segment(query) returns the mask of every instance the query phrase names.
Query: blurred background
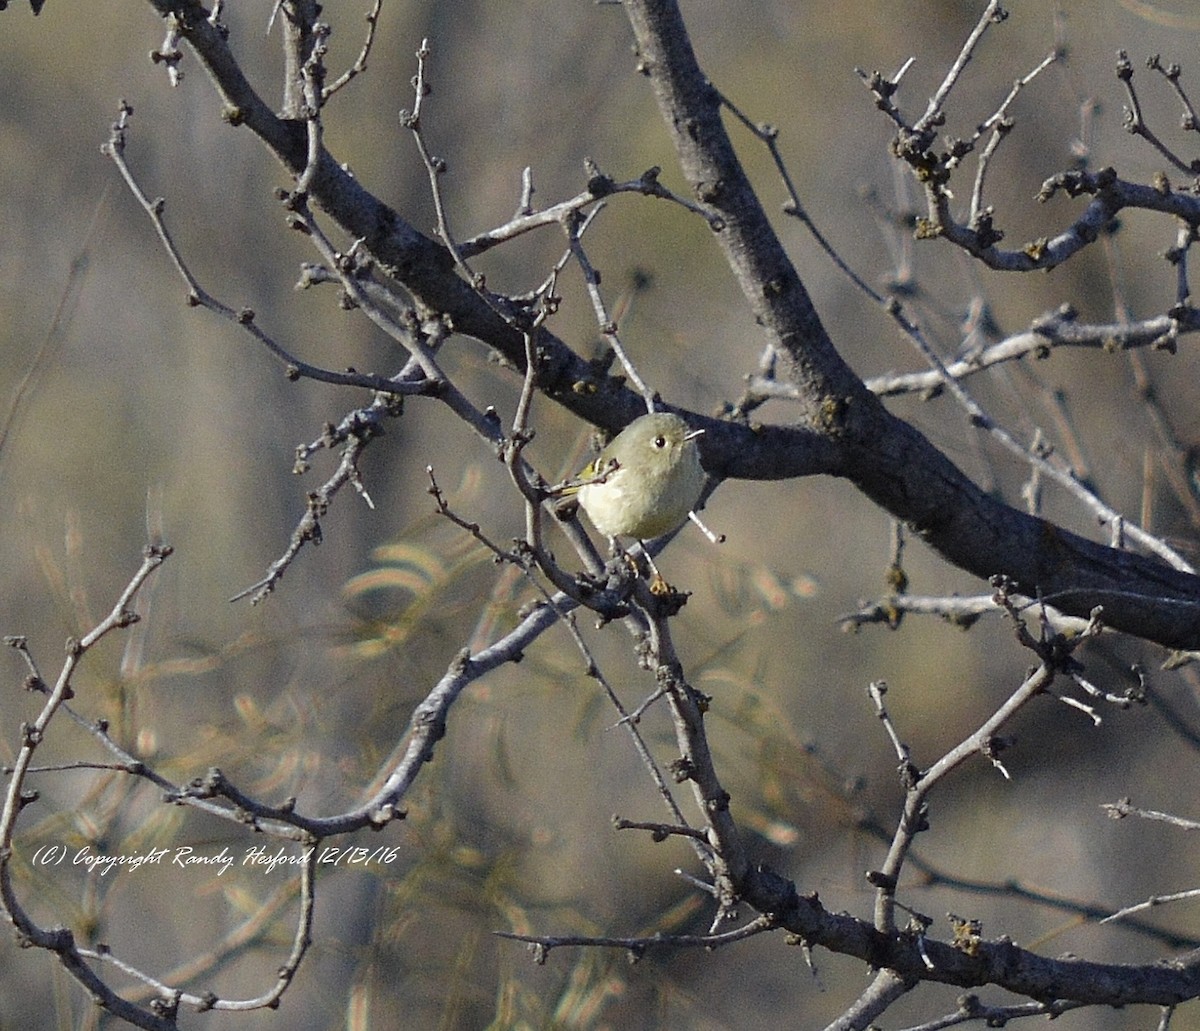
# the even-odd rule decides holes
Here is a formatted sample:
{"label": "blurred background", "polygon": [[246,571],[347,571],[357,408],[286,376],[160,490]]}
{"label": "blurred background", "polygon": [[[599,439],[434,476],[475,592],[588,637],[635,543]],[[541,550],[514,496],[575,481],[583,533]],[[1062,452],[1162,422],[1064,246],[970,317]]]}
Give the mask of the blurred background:
{"label": "blurred background", "polygon": [[[0,454],[0,634],[25,634],[47,680],[56,675],[64,641],[107,613],[154,536],[176,548],[143,600],[145,621],[90,654],[78,679],[76,709],[179,783],[218,765],[244,789],[325,815],[355,802],[401,740],[411,712],[463,646],[480,647],[511,625],[528,589],[433,511],[424,467],[432,465],[454,508],[502,544],[521,531],[521,508],[497,461],[435,401],[412,401],[361,468],[375,509],[343,493],[324,520],[324,544],[306,549],[265,604],[227,601],[266,573],[334,459],[293,476],[293,451],[365,398],[284,377],[282,367],[234,326],[184,304],[185,288],[101,146],[123,97],[134,107],[127,158],[202,285],[310,363],[392,373],[403,356],[359,314],[339,310],[333,290],[294,291],[300,262],[317,260],[271,196],[288,179],[247,130],[224,125],[212,86],[189,54],[177,89],[147,57],[164,32],[149,3],[50,0],[37,20],[19,3],[0,16],[0,400],[8,426]],[[865,967],[818,951],[815,972],[775,934],[717,952],[652,953],[633,967],[618,953],[557,950],[543,967],[492,931],[629,935],[708,928],[709,908],[673,870],[698,871],[688,849],[612,830],[610,815],[657,821],[664,810],[567,634],[556,628],[523,661],[471,687],[409,802],[410,818],[356,844],[397,846],[395,862],[323,878],[312,952],[282,1004],[289,1026],[775,1028],[824,1026],[862,991]],[[891,521],[844,482],[725,483],[704,516],[728,541],[716,548],[687,528],[659,561],[669,581],[694,593],[674,629],[692,683],[714,697],[707,725],[752,854],[837,908],[868,917],[873,899],[863,876],[885,853],[870,824],[892,828],[900,801],[895,759],[865,690],[882,677],[897,728],[924,767],[974,729],[1020,682],[1030,661],[998,618],[963,631],[930,619],[845,634],[838,618],[885,591]],[[913,212],[913,193],[887,153],[891,132],[854,70],[894,72],[914,56],[896,100],[910,118],[922,111],[984,4],[925,0],[828,5],[746,0],[738,4],[684,3],[694,44],[710,77],[750,118],[774,124],[805,207],[846,261],[873,284],[915,281],[914,307],[945,357],[957,353],[970,304],[985,299],[1000,334],[1068,301],[1090,320],[1158,315],[1174,302],[1173,224],[1135,212],[1112,240],[1049,275],[990,274],[936,242],[914,245],[889,216]],[[326,144],[367,186],[425,232],[435,223],[425,172],[396,112],[411,105],[416,48],[427,38],[433,51],[423,129],[450,171],[442,180],[453,230],[461,239],[509,219],[528,165],[542,206],[580,192],[587,156],[620,181],[661,164],[666,185],[684,189],[619,7],[562,0],[385,3],[368,69],[326,108]],[[1195,742],[1163,716],[1161,705],[1200,727],[1191,671],[1159,672],[1163,651],[1126,642],[1086,650],[1089,678],[1120,692],[1140,662],[1157,704],[1088,717],[1046,697],[1020,714],[1005,779],[981,759],[967,765],[937,797],[919,855],[948,875],[1111,908],[1200,884],[1196,851],[1162,824],[1107,820],[1099,806],[1119,798],[1196,817]],[[1006,247],[1058,231],[1082,203],[1032,201],[1043,180],[1079,158],[1145,182],[1165,163],[1124,131],[1114,52],[1128,49],[1150,124],[1190,157],[1176,102],[1143,64],[1152,53],[1183,62],[1182,87],[1200,95],[1199,24],[1189,2],[1012,2],[1010,20],[990,32],[955,95],[946,132],[967,136],[1061,39],[1068,55],[1022,93],[987,186]],[[1185,339],[1175,355],[1059,351],[968,383],[987,410],[1028,441],[1037,426],[1113,506],[1195,555],[1194,509],[1157,472],[1161,440],[1134,384],[1147,376],[1183,449],[1200,443],[1195,344]],[[711,413],[740,396],[763,342],[704,225],[675,205],[617,196],[585,238],[641,374],[672,403]],[[19,886],[35,916],[104,943],[163,979],[271,905],[261,933],[188,985],[230,998],[265,991],[293,933],[286,872],[148,869],[99,876],[21,865]],[[186,845],[205,855],[264,844],[100,772],[43,774],[40,802],[21,815],[21,851],[55,843],[115,855]],[[1068,909],[912,880],[900,896],[948,938],[947,910],[1046,953],[1146,962],[1185,944],[1083,919]],[[840,350],[863,377],[924,366],[920,357],[831,264],[795,220],[777,224]],[[50,959],[0,936],[0,1027],[84,1026],[96,1017]],[[979,480],[1017,504],[1027,472],[973,431],[951,399],[889,401]],[[277,104],[281,58],[265,0],[227,10],[233,48],[261,94]],[[471,399],[511,420],[520,383],[472,340],[452,339],[444,361]],[[566,246],[552,228],[479,259],[492,289],[533,289]],[[588,427],[539,399],[530,458],[553,481],[587,454]],[[587,635],[616,690],[631,708],[654,690],[622,629]],[[0,762],[10,762],[37,703],[14,651],[1,690]],[[596,320],[571,266],[552,329],[586,355],[597,350]],[[987,591],[912,542],[904,555],[914,594]],[[366,2],[327,4],[334,75],[355,59],[365,32]],[[956,992],[923,987],[891,1011],[889,1027],[953,1011]],[[85,732],[59,720],[41,762],[107,758]],[[763,148],[733,129],[765,204],[777,212],[786,197]],[[1158,1015],[1139,1009],[1062,1016],[1066,1028],[1146,1028]],[[1077,506],[1048,491],[1045,512],[1082,533],[1103,534]],[[1193,934],[1194,903],[1156,910],[1154,926]],[[644,723],[664,762],[675,754],[662,710]],[[218,1029],[258,1025],[211,1013],[181,1023]],[[775,402],[757,417],[787,422],[787,405]],[[1171,1027],[1200,1027],[1186,1007]]]}

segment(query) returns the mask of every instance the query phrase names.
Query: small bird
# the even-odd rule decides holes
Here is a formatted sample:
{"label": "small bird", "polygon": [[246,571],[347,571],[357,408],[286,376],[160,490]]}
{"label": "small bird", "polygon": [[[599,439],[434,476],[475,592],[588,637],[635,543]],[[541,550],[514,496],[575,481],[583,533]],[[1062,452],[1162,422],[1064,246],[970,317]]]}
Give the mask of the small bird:
{"label": "small bird", "polygon": [[706,480],[695,439],[705,431],[691,430],[683,419],[673,413],[657,412],[636,418],[598,454],[565,493],[577,493],[579,503],[597,530],[612,540],[622,535],[644,541],[671,532],[682,524],[700,499]]}

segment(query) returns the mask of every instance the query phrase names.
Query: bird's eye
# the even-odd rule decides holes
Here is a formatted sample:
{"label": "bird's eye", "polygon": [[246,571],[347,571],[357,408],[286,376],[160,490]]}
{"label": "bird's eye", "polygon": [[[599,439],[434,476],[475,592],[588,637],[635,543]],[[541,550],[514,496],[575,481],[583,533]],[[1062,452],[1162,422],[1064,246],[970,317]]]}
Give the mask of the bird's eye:
{"label": "bird's eye", "polygon": [[661,449],[665,447],[667,443],[666,438],[660,434],[654,438],[653,443],[656,449]]}

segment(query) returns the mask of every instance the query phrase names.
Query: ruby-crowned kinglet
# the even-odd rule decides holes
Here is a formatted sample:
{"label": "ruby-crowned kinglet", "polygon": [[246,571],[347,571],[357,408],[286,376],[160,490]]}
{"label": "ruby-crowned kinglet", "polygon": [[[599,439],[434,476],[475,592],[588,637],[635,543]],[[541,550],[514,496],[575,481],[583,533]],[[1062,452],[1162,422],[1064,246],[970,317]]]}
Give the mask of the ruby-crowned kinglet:
{"label": "ruby-crowned kinglet", "polygon": [[583,484],[571,490],[597,530],[611,539],[621,535],[645,541],[672,531],[685,521],[698,501],[706,481],[695,440],[704,430],[690,430],[683,419],[671,413],[650,413],[634,420],[578,475]]}

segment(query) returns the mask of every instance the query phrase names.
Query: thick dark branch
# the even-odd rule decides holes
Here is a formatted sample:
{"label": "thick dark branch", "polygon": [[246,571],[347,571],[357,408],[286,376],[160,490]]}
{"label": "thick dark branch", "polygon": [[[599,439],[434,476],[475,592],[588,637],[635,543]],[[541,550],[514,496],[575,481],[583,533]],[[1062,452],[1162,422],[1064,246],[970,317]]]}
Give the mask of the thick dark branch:
{"label": "thick dark branch", "polygon": [[868,402],[868,394],[858,377],[845,365],[829,337],[800,278],[773,229],[740,162],[721,119],[722,97],[700,70],[678,7],[672,0],[638,0],[624,4],[637,38],[643,73],[649,77],[683,171],[697,199],[717,217],[708,220],[755,317],[767,331],[783,359],[785,375],[800,387],[804,422],[819,428],[828,423],[831,408]]}
{"label": "thick dark branch", "polygon": [[[686,172],[752,308],[783,358],[783,373],[800,389],[802,419],[793,427],[759,430],[701,418],[705,465],[719,477],[775,479],[825,472],[847,477],[884,508],[903,519],[952,562],[982,578],[1004,573],[1023,594],[1051,596],[1059,610],[1084,617],[1101,604],[1109,626],[1175,647],[1200,648],[1200,581],[1133,554],[1112,551],[1009,508],[983,493],[917,431],[885,410],[841,359],[754,194],[721,123],[719,98],[700,72],[677,8],[664,0],[633,0],[625,5],[637,33],[645,73],[650,76]],[[456,273],[447,248],[417,231],[371,193],[325,150],[309,183],[311,197],[424,307],[450,316],[457,331],[478,338],[524,369],[524,337]],[[307,161],[305,124],[272,113],[243,75],[220,32],[192,0],[150,0],[161,15],[172,14],[225,100],[227,120],[251,128],[294,176],[304,173]],[[541,327],[536,333],[537,388],[593,423],[615,430],[645,409],[642,398],[577,355]]]}
{"label": "thick dark branch", "polygon": [[[519,368],[524,366],[523,335],[484,302],[474,287],[453,273],[453,260],[446,247],[410,226],[397,212],[374,196],[327,151],[323,150],[310,186],[311,198],[379,261],[381,268],[405,287],[417,302],[433,312],[451,314],[456,330],[492,345]],[[243,74],[221,32],[207,20],[206,13],[196,0],[150,0],[160,15],[175,14],[182,32],[213,81],[225,104],[224,118],[232,124],[245,126],[258,136],[293,175],[301,175],[307,164],[306,128],[303,119],[282,117],[271,110]],[[616,429],[645,410],[642,400],[613,380],[598,381],[595,369],[545,330],[539,336],[543,389],[566,396],[579,381],[597,387],[593,395],[578,392],[578,409],[599,424]]]}
{"label": "thick dark branch", "polygon": [[812,946],[823,946],[840,954],[858,957],[875,968],[893,970],[904,982],[934,981],[966,988],[994,984],[1025,997],[1048,1002],[1058,1000],[1117,1006],[1136,1004],[1174,1005],[1200,996],[1200,950],[1170,960],[1146,965],[1096,963],[1072,958],[1054,959],[1037,955],[1006,940],[988,941],[975,937],[949,943],[903,931],[889,935],[848,914],[836,914],[826,910],[815,896],[799,896],[791,885],[767,871],[755,870],[742,899]]}
{"label": "thick dark branch", "polygon": [[842,361],[749,183],[720,118],[720,98],[700,71],[675,0],[628,0],[624,5],[636,34],[644,73],[649,77],[684,170],[698,198],[719,216],[716,236],[752,308],[782,359],[780,372],[798,388],[803,424],[837,446],[836,474],[847,477],[881,507],[909,523],[920,536],[954,564],[981,577],[1004,573],[1021,593],[1044,596],[1063,612],[1086,618],[1096,606],[1102,606],[1106,625],[1175,647],[1200,647],[1200,578],[1168,568],[1151,559],[1099,545],[1005,505],[982,491],[911,425],[891,415]]}
{"label": "thick dark branch", "polygon": [[[404,287],[422,308],[450,317],[456,332],[477,338],[499,352],[519,370],[525,367],[524,335],[486,303],[474,286],[455,274],[453,258],[445,245],[419,232],[390,207],[372,194],[328,151],[322,150],[316,171],[308,185],[312,200],[376,259],[380,268]],[[292,175],[303,174],[308,160],[305,121],[278,116],[260,97],[243,74],[221,32],[207,20],[207,12],[194,0],[149,0],[161,15],[173,14],[179,21],[181,35],[193,49],[225,102],[224,118],[233,125],[244,125],[262,140]],[[832,452],[828,442],[800,427],[759,432],[713,419],[691,418],[704,428],[705,465],[718,476],[758,479],[779,479],[830,471]],[[542,326],[535,333],[538,390],[594,424],[616,432],[645,410],[645,401],[618,378],[610,377]]]}

